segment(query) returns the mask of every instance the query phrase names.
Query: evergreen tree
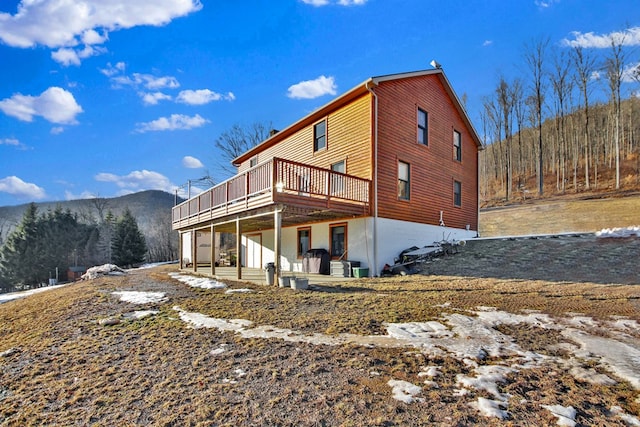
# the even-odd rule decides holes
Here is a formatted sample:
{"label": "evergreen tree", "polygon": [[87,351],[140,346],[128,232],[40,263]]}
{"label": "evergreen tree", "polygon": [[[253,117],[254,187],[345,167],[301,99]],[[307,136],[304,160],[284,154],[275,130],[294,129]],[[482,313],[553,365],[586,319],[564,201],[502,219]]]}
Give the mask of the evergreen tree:
{"label": "evergreen tree", "polygon": [[45,253],[39,234],[40,228],[37,209],[35,203],[31,203],[25,212],[21,222],[15,230],[10,234],[0,252],[0,275],[3,277],[4,281],[13,285],[31,285],[39,283],[48,276],[44,271],[46,267],[43,260]]}
{"label": "evergreen tree", "polygon": [[139,228],[136,220],[127,208],[122,217],[119,218],[115,225],[113,238],[111,244],[113,262],[119,266],[124,267],[135,265],[144,261],[147,250],[145,239]]}

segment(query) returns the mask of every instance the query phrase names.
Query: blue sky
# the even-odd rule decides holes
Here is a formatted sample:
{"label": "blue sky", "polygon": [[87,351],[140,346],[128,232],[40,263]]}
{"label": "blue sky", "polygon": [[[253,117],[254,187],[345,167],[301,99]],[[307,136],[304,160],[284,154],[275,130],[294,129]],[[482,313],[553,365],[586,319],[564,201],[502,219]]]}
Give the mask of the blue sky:
{"label": "blue sky", "polygon": [[[217,183],[227,178],[213,142],[234,124],[270,123],[279,130],[372,76],[427,69],[432,58],[440,62],[459,96],[466,96],[469,116],[478,124],[483,97],[491,94],[501,74],[509,78],[526,75],[527,68],[523,60],[524,45],[548,36],[551,47],[561,50],[578,43],[603,58],[611,35],[623,34],[628,68],[640,63],[640,7],[636,0],[479,0],[475,1],[389,0],[268,0],[243,1],[181,0],[2,0],[0,8],[0,206],[30,202],[115,196],[153,188],[173,192],[188,181],[209,174]],[[638,89],[638,83],[630,81],[622,85],[625,96]],[[605,90],[605,84],[596,82],[596,92]]]}

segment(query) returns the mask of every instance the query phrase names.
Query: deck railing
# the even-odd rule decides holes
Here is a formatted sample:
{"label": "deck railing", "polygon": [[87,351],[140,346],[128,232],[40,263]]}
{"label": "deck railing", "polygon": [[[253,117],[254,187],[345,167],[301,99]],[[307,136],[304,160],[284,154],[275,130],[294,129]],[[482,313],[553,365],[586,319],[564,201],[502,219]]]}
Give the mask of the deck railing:
{"label": "deck railing", "polygon": [[273,158],[203,192],[174,207],[172,213],[173,224],[193,218],[197,223],[197,218],[205,215],[208,220],[277,202],[281,198],[291,201],[292,197],[300,197],[301,204],[305,204],[303,197],[313,201],[324,200],[329,204],[333,201],[366,206],[369,202],[370,181],[365,179],[330,170],[278,158]]}

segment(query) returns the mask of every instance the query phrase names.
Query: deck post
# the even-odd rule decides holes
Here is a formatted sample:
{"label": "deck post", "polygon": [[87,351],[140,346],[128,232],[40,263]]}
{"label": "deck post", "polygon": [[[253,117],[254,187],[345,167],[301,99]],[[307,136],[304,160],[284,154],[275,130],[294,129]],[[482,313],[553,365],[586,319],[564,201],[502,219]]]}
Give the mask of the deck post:
{"label": "deck post", "polygon": [[210,227],[210,261],[211,275],[214,276],[215,274],[215,261],[216,257],[215,238],[215,226],[212,224]]}
{"label": "deck post", "polygon": [[193,272],[197,274],[197,231],[192,229],[191,234],[191,242],[192,262]]}
{"label": "deck post", "polygon": [[274,213],[274,256],[275,276],[276,280],[280,277],[281,271],[281,262],[280,258],[281,250],[281,228],[282,222],[281,213],[278,209]]}
{"label": "deck post", "polygon": [[242,243],[241,224],[239,216],[236,219],[236,274],[238,280],[242,279],[242,272],[241,253]]}
{"label": "deck post", "polygon": [[183,233],[180,231],[178,231],[179,237],[178,245],[179,263],[179,268],[181,271],[184,267],[183,262]]}

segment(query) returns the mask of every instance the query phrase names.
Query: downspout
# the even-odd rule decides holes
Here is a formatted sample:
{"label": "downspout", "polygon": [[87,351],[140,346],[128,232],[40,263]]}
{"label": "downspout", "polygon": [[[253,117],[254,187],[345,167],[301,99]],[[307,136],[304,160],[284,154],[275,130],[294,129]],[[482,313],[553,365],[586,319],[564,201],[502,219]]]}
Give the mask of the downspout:
{"label": "downspout", "polygon": [[378,232],[377,228],[378,210],[378,98],[376,94],[373,90],[370,84],[377,85],[372,79],[365,84],[366,89],[371,93],[374,99],[374,109],[373,150],[374,163],[373,180],[373,228],[373,261],[374,267],[372,270],[375,277],[379,277],[378,250]]}

